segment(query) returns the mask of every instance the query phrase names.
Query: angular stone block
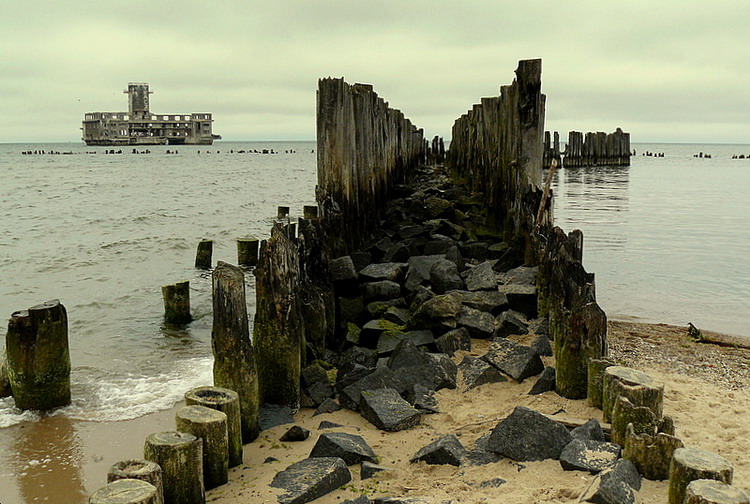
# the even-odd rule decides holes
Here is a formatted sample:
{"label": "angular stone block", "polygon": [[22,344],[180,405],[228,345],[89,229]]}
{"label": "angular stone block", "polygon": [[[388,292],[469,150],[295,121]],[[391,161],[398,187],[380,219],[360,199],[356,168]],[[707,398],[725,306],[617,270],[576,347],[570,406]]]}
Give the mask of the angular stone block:
{"label": "angular stone block", "polygon": [[466,450],[455,435],[446,435],[420,449],[410,461],[414,463],[422,461],[432,465],[450,465],[459,466]]}
{"label": "angular stone block", "polygon": [[337,457],[342,459],[348,465],[358,464],[364,460],[371,462],[376,462],[376,457],[371,448],[361,436],[340,432],[321,433],[310,454],[310,458],[319,457]]}
{"label": "angular stone block", "polygon": [[365,390],[373,390],[385,388],[391,388],[396,390],[400,394],[406,392],[407,386],[389,367],[376,368],[378,369],[341,390],[339,398],[342,405],[348,409],[358,410],[362,391]]}
{"label": "angular stone block", "polygon": [[498,423],[492,431],[487,443],[487,450],[504,456],[517,461],[534,461],[550,459],[558,460],[562,451],[572,440],[570,433],[563,425],[550,419],[539,413],[523,406],[517,406],[507,418]]}
{"label": "angular stone block", "polygon": [[484,360],[512,378],[519,383],[530,376],[534,376],[540,373],[544,370],[544,365],[539,356],[529,347],[514,342],[504,338],[495,338],[488,351],[482,358]]}
{"label": "angular stone block", "polygon": [[361,415],[372,424],[379,429],[390,432],[405,430],[419,424],[421,420],[421,413],[401,397],[399,393],[393,389],[386,388],[375,390],[365,390],[361,392],[360,409]]}
{"label": "angular stone block", "polygon": [[479,358],[467,355],[458,366],[463,376],[463,381],[464,389],[467,390],[489,383],[495,383],[507,381],[507,378],[493,366]]}
{"label": "angular stone block", "polygon": [[543,371],[528,393],[530,395],[537,395],[545,392],[554,390],[555,384],[555,367],[548,366]]}
{"label": "angular stone block", "polygon": [[462,276],[467,290],[469,291],[490,290],[497,290],[498,284],[497,275],[493,269],[493,267],[496,261],[486,261],[474,267],[466,270]]}
{"label": "angular stone block", "polygon": [[619,458],[621,450],[621,446],[617,444],[597,441],[573,439],[562,451],[560,455],[560,464],[564,470],[569,470],[588,471],[594,474],[606,469],[613,467]]}
{"label": "angular stone block", "polygon": [[495,326],[495,319],[490,313],[482,311],[466,306],[462,306],[457,319],[457,326],[464,327],[468,330],[472,337],[479,339],[489,339],[493,337]]}
{"label": "angular stone block", "polygon": [[271,487],[283,489],[287,492],[278,498],[279,504],[303,504],[329,493],[350,482],[352,478],[346,464],[342,459],[335,457],[317,458],[306,459],[291,465],[284,470],[276,474],[271,483]]}
{"label": "angular stone block", "polygon": [[464,327],[460,327],[454,330],[449,331],[438,338],[435,341],[438,351],[450,356],[454,355],[455,351],[462,350],[471,351],[471,336],[468,329]]}
{"label": "angular stone block", "polygon": [[597,419],[592,418],[581,426],[575,428],[571,431],[571,435],[574,439],[600,441],[603,442],[605,441],[604,433],[600,423]]}

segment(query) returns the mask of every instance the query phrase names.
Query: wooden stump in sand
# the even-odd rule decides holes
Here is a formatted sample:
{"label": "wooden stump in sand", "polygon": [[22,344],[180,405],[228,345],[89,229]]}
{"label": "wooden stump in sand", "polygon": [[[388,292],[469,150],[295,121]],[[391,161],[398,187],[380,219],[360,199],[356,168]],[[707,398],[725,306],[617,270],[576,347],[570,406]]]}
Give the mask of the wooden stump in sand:
{"label": "wooden stump in sand", "polygon": [[207,386],[192,389],[185,393],[185,400],[187,405],[199,405],[214,409],[223,412],[227,417],[228,445],[229,467],[234,467],[243,463],[243,449],[241,423],[239,396],[235,391],[221,387]]}
{"label": "wooden stump in sand", "polygon": [[636,434],[631,423],[626,427],[626,439],[623,451],[622,458],[629,460],[634,464],[640,474],[647,479],[655,481],[668,479],[671,462],[675,450],[683,447],[682,441],[674,436],[664,432],[660,432],[655,435],[643,434]]}
{"label": "wooden stump in sand", "polygon": [[162,293],[164,305],[165,321],[172,324],[188,324],[192,319],[190,312],[190,297],[189,280],[170,285],[162,286]]}
{"label": "wooden stump in sand", "polygon": [[89,504],[158,504],[161,502],[157,500],[157,489],[152,485],[145,481],[134,479],[121,479],[110,483],[93,493],[89,498]]}
{"label": "wooden stump in sand", "polygon": [[605,369],[603,377],[603,420],[609,423],[612,419],[612,411],[618,396],[624,396],[636,407],[643,406],[648,407],[655,414],[657,418],[661,418],[663,410],[663,397],[664,385],[645,373],[634,369],[621,366],[612,366]]}
{"label": "wooden stump in sand", "polygon": [[629,424],[632,426],[635,434],[647,434],[652,436],[656,434],[658,421],[653,412],[648,408],[643,406],[637,407],[632,404],[628,399],[623,396],[619,396],[615,402],[612,414],[611,431],[611,441],[625,447],[627,440],[627,434],[626,430]]}
{"label": "wooden stump in sand", "polygon": [[212,344],[214,359],[213,371],[214,385],[236,391],[239,396],[241,416],[242,440],[246,443],[256,439],[260,431],[259,414],[260,407],[258,381],[254,350],[250,340],[245,291],[244,274],[239,267],[219,261],[213,272],[213,309]]}
{"label": "wooden stump in sand", "polygon": [[609,367],[615,365],[613,360],[606,358],[600,359],[590,359],[588,363],[588,371],[587,394],[588,403],[593,407],[600,409],[602,409],[603,393],[603,378],[604,370]]}
{"label": "wooden stump in sand", "polygon": [[733,476],[733,468],[725,458],[713,453],[697,449],[679,448],[674,453],[670,467],[669,480],[669,504],[684,504],[686,489],[690,482],[699,479],[709,479],[731,484]]}
{"label": "wooden stump in sand", "polygon": [[197,248],[195,264],[195,268],[209,270],[207,269],[211,269],[212,261],[212,257],[213,241],[204,239],[199,243]]}
{"label": "wooden stump in sand", "polygon": [[750,499],[747,494],[743,491],[719,481],[707,479],[701,479],[690,482],[687,487],[686,491],[684,504],[750,504]]}
{"label": "wooden stump in sand", "polygon": [[129,479],[134,479],[144,481],[154,486],[156,490],[156,495],[155,504],[163,504],[163,492],[162,471],[160,466],[154,462],[142,459],[130,459],[115,463],[110,468],[107,474],[107,482],[111,483],[118,480]]}
{"label": "wooden stump in sand", "polygon": [[162,474],[165,504],[205,504],[205,496],[202,465],[202,440],[191,434],[174,431],[165,431],[151,434],[146,438],[144,446],[144,458],[158,464],[162,469]]}
{"label": "wooden stump in sand", "polygon": [[71,365],[69,352],[67,314],[65,307],[56,299],[12,314],[8,324],[6,339],[8,381],[17,407],[21,409],[46,410],[70,404],[71,399],[70,384],[70,375]]}
{"label": "wooden stump in sand", "polygon": [[226,483],[228,479],[228,450],[227,415],[217,410],[198,405],[191,405],[180,408],[176,414],[176,429],[181,432],[185,432],[202,439],[203,443],[203,472],[205,489],[211,489]]}

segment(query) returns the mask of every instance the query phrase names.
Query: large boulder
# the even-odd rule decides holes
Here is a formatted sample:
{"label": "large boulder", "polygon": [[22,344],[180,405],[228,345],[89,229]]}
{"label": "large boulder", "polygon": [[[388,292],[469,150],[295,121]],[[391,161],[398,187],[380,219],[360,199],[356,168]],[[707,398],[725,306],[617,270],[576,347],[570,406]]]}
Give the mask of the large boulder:
{"label": "large boulder", "polygon": [[509,308],[507,297],[503,294],[496,290],[488,291],[477,291],[455,290],[448,293],[458,296],[462,304],[466,306],[490,313],[495,316],[500,314]]}
{"label": "large boulder", "polygon": [[408,291],[414,291],[420,285],[430,280],[430,271],[433,265],[438,262],[445,259],[444,255],[440,254],[432,255],[413,256],[408,259],[408,268],[406,276],[405,287]]}
{"label": "large boulder", "polygon": [[562,451],[559,458],[561,466],[565,470],[569,470],[588,471],[594,474],[614,466],[620,456],[621,450],[621,446],[615,443],[602,442],[598,441],[573,439]]}
{"label": "large boulder", "polygon": [[487,443],[487,450],[494,452],[517,461],[537,461],[549,459],[558,460],[564,448],[572,441],[572,437],[565,426],[537,412],[523,406],[517,406],[509,416],[497,424],[492,431]]}
{"label": "large boulder", "polygon": [[463,386],[466,391],[484,384],[491,383],[495,383],[507,381],[507,378],[493,366],[479,358],[468,355],[466,355],[458,367],[463,376]]}
{"label": "large boulder", "polygon": [[338,258],[329,261],[328,268],[329,278],[334,287],[335,292],[339,296],[349,297],[357,295],[358,283],[358,275],[354,264],[350,255]]}
{"label": "large boulder", "polygon": [[534,376],[540,373],[544,370],[544,365],[540,357],[529,347],[525,346],[504,338],[497,338],[493,340],[488,352],[481,358],[519,383],[530,376]]}
{"label": "large boulder", "polygon": [[421,413],[402,398],[397,390],[386,388],[374,390],[366,390],[362,392],[359,406],[361,415],[372,424],[379,429],[390,432],[405,430],[419,424],[421,419]]}
{"label": "large boulder", "polygon": [[439,294],[445,293],[451,290],[460,290],[464,288],[464,283],[459,275],[457,265],[451,261],[446,259],[442,259],[433,264],[430,270],[430,282],[434,291]]}
{"label": "large boulder", "polygon": [[413,390],[414,385],[421,385],[429,390],[438,390],[444,388],[456,388],[456,367],[449,358],[441,359],[439,354],[434,355],[423,352],[410,343],[405,341],[399,344],[388,360],[388,368],[407,386],[407,390]]}
{"label": "large boulder", "polygon": [[411,460],[412,463],[423,461],[432,465],[450,465],[459,466],[466,450],[455,435],[446,435],[420,449]]}
{"label": "large boulder", "polygon": [[372,282],[386,280],[397,282],[401,282],[404,278],[408,267],[408,263],[388,262],[383,263],[377,263],[371,264],[362,269],[359,273],[360,280],[363,282]]}
{"label": "large boulder", "polygon": [[461,327],[447,332],[435,340],[438,351],[443,353],[452,357],[457,350],[462,350],[471,351],[471,336],[468,329],[464,327]]}
{"label": "large boulder", "polygon": [[407,386],[389,367],[379,367],[369,374],[341,390],[339,399],[343,407],[353,410],[357,410],[360,403],[362,391],[367,390],[373,390],[387,388],[393,388],[401,394],[407,391]]}
{"label": "large boulder", "polygon": [[495,318],[488,312],[482,311],[466,306],[462,306],[461,310],[457,319],[457,326],[464,327],[468,330],[472,337],[479,339],[489,339],[493,337],[495,326]]}
{"label": "large boulder", "polygon": [[363,461],[376,462],[377,457],[371,448],[361,436],[340,432],[328,432],[320,435],[310,454],[310,458],[317,457],[339,457],[348,465],[356,464]]}
{"label": "large boulder", "polygon": [[431,298],[427,300],[418,307],[411,320],[411,326],[418,329],[431,329],[440,334],[456,328],[458,318],[461,308],[461,302],[459,297],[453,294],[443,294]]}
{"label": "large boulder", "polygon": [[293,464],[275,475],[271,483],[271,487],[283,489],[287,492],[278,498],[279,504],[304,504],[333,491],[350,482],[352,478],[346,464],[342,459],[335,457],[309,458]]}
{"label": "large boulder", "polygon": [[493,269],[493,267],[496,261],[485,261],[474,267],[467,269],[462,275],[467,291],[492,290],[497,291],[498,286],[497,275]]}
{"label": "large boulder", "polygon": [[528,333],[528,323],[526,317],[521,313],[514,310],[508,310],[503,312],[495,318],[495,324],[494,337],[499,338],[504,338],[513,335],[523,335]]}
{"label": "large boulder", "polygon": [[401,285],[396,282],[388,280],[381,280],[381,281],[362,283],[360,286],[360,290],[364,301],[368,303],[372,301],[384,301],[398,299],[401,295]]}

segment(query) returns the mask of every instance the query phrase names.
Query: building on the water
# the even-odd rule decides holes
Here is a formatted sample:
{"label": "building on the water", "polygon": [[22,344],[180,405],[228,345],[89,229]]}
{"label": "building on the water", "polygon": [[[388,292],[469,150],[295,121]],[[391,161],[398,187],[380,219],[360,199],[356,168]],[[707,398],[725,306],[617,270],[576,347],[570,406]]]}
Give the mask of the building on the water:
{"label": "building on the water", "polygon": [[212,113],[172,114],[153,114],[149,108],[149,85],[145,83],[129,83],[127,91],[129,107],[128,112],[96,112],[86,113],[82,128],[84,142],[88,145],[144,145],[177,144],[211,145],[214,139],[220,139],[220,135],[214,135],[212,131]]}

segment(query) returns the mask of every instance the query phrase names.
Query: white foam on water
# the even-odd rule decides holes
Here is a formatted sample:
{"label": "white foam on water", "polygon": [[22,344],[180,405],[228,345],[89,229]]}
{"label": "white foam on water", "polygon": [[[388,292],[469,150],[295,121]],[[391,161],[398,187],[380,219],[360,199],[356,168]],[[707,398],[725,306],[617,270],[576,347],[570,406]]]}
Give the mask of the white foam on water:
{"label": "white foam on water", "polygon": [[[63,415],[71,419],[103,422],[128,420],[170,408],[183,399],[185,391],[195,387],[213,384],[212,368],[213,358],[194,358],[175,362],[173,370],[157,375],[107,375],[97,370],[88,369],[73,373],[72,404],[54,411],[50,415]],[[8,427],[22,422],[39,420],[39,413],[28,411],[23,412],[16,408],[12,398],[0,399],[0,428]]]}

